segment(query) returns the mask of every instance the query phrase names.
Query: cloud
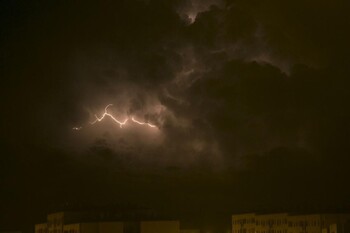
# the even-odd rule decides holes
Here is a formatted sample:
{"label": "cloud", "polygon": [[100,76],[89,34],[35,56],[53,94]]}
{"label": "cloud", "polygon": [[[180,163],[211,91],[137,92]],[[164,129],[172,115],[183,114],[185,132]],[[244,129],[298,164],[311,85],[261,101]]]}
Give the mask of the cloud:
{"label": "cloud", "polygon": [[[7,117],[10,123],[6,131],[16,141],[12,128],[17,128],[21,118],[21,112],[31,112],[23,125],[25,132],[21,140],[25,141],[31,136],[30,143],[42,143],[68,146],[66,135],[78,139],[73,144],[85,145],[106,137],[106,131],[117,149],[121,139],[136,148],[148,136],[135,129],[128,137],[107,124],[98,129],[92,129],[78,140],[79,134],[68,130],[77,125],[86,125],[110,103],[114,104],[113,112],[122,118],[133,115],[157,125],[161,133],[158,139],[151,137],[142,148],[147,151],[146,145],[152,144],[170,159],[180,153],[184,160],[195,161],[199,154],[217,159],[216,154],[232,160],[250,153],[262,153],[279,146],[304,147],[319,151],[326,136],[337,118],[348,115],[340,99],[348,97],[343,87],[348,83],[339,70],[335,78],[333,70],[343,69],[341,63],[334,64],[334,61],[344,57],[344,39],[337,28],[347,22],[341,14],[328,20],[321,20],[322,16],[333,15],[338,5],[331,5],[295,2],[282,6],[273,0],[265,4],[239,1],[176,2],[140,1],[130,2],[118,1],[110,5],[98,4],[93,7],[87,3],[82,6],[73,3],[68,7],[54,3],[45,5],[50,15],[40,11],[28,13],[29,24],[10,35],[15,39],[7,49],[8,54],[18,54],[20,58],[8,57],[8,64],[20,64],[17,70],[8,68],[7,77],[18,77],[19,83],[12,82],[7,92],[13,100],[6,103],[6,108],[17,113]],[[183,20],[182,13],[195,12],[196,20],[190,25]],[[331,41],[330,34],[337,35],[339,42]],[[28,103],[20,108],[15,108],[23,99]],[[320,106],[319,101],[333,111],[326,111]],[[299,18],[291,17],[297,10],[300,6]],[[309,9],[317,17],[308,17]],[[311,30],[308,34],[309,25],[318,25]],[[325,33],[325,28],[329,28],[332,33]],[[37,27],[39,20],[41,27]]]}

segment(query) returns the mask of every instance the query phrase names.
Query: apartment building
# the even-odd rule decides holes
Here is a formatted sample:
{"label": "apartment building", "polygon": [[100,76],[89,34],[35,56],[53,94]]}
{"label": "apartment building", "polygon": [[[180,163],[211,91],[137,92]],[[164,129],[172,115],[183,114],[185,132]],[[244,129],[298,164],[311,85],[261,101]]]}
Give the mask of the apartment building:
{"label": "apartment building", "polygon": [[232,233],[349,233],[348,228],[350,220],[350,215],[348,214],[295,214],[284,213],[272,214],[262,214],[249,213],[245,214],[232,215]]}

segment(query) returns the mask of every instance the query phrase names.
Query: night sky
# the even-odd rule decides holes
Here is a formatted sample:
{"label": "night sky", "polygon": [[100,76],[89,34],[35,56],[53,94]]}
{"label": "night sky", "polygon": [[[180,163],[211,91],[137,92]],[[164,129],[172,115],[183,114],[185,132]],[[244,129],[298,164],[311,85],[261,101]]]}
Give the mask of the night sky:
{"label": "night sky", "polygon": [[[170,213],[184,221],[185,226],[199,226],[209,230],[230,228],[230,214],[248,211],[301,211],[336,210],[350,207],[349,169],[350,159],[350,3],[346,0],[325,1],[321,0],[179,0],[41,1],[14,0],[0,2],[1,151],[0,160],[0,229],[33,229],[33,223],[44,220],[46,212],[75,208],[79,206],[136,206]],[[109,103],[108,113],[121,121],[129,119],[122,127],[107,116],[100,122],[89,124],[101,116]],[[155,126],[139,125],[132,118]]]}

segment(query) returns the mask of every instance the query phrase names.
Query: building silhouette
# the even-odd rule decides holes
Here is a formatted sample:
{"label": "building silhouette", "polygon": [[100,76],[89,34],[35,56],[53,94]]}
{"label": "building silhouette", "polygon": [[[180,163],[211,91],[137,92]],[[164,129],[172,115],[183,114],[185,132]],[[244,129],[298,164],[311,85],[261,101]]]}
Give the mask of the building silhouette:
{"label": "building silhouette", "polygon": [[292,214],[288,213],[266,214],[246,213],[248,214],[242,214],[232,215],[232,233],[350,233],[350,214]]}
{"label": "building silhouette", "polygon": [[119,215],[97,212],[58,212],[47,215],[47,222],[38,224],[35,225],[35,233],[180,233],[180,223],[176,220],[153,220],[155,219],[140,220],[138,215],[137,219],[133,219],[129,217]]}

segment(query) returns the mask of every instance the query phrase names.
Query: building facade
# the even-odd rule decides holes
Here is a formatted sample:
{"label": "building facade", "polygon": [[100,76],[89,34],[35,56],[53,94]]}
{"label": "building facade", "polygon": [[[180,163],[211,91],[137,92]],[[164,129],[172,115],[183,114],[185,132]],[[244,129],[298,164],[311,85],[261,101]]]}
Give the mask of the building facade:
{"label": "building facade", "polygon": [[94,216],[86,213],[79,213],[61,212],[50,214],[47,217],[47,223],[37,224],[35,226],[35,233],[180,233],[180,225],[179,221],[96,221],[92,221]]}
{"label": "building facade", "polygon": [[349,233],[348,228],[350,220],[350,214],[322,214],[300,215],[284,213],[274,214],[261,214],[250,213],[246,214],[232,215],[232,233]]}
{"label": "building facade", "polygon": [[64,225],[63,230],[64,233],[123,233],[124,231],[122,222],[93,222],[89,223],[77,223]]}
{"label": "building facade", "polygon": [[47,232],[48,230],[47,223],[44,223],[40,224],[36,224],[35,227],[35,233],[49,233]]}

